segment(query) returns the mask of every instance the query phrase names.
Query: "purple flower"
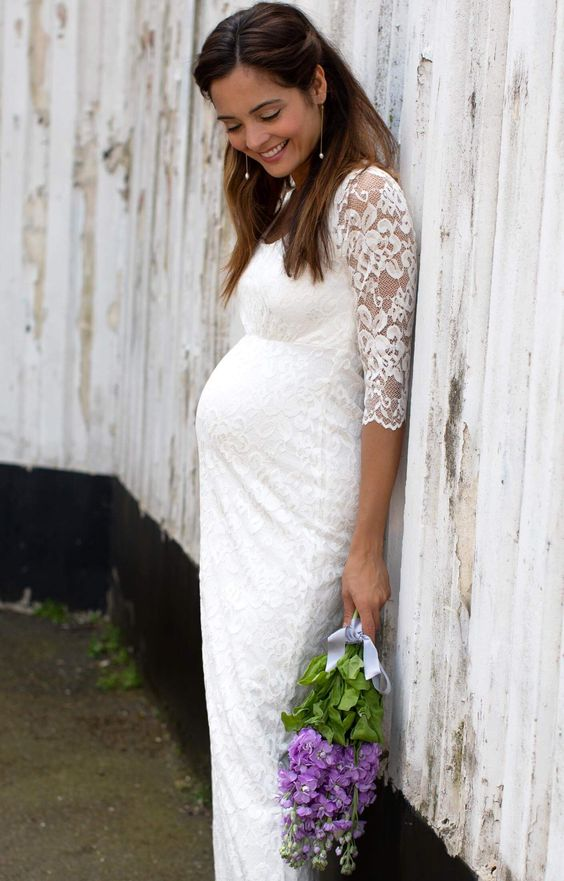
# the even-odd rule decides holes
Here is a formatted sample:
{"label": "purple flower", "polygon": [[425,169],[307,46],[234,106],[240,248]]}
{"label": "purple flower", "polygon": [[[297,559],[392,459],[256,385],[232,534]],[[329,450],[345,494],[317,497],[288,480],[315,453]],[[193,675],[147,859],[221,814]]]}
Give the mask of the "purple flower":
{"label": "purple flower", "polygon": [[291,768],[308,766],[311,762],[311,757],[315,750],[319,748],[323,740],[322,736],[318,732],[311,728],[302,728],[293,739],[288,749],[288,753],[290,761]]}
{"label": "purple flower", "polygon": [[379,744],[363,743],[356,748],[357,758],[355,762],[355,747],[328,743],[319,733],[310,727],[300,730],[293,738],[288,749],[289,769],[280,769],[278,774],[279,790],[278,799],[283,811],[281,856],[294,868],[298,868],[309,860],[314,868],[322,869],[326,868],[328,851],[338,843],[336,851],[340,854],[341,867],[344,874],[351,874],[357,852],[354,841],[363,834],[365,822],[358,819],[364,808],[374,800],[376,791],[376,777],[379,766],[381,751]]}
{"label": "purple flower", "polygon": [[312,809],[304,805],[300,805],[297,809],[296,812],[298,816],[303,817],[310,816],[312,813]]}
{"label": "purple flower", "polygon": [[360,837],[364,832],[366,824],[366,821],[358,820],[356,824],[355,828],[353,832],[353,836],[355,839]]}
{"label": "purple flower", "polygon": [[278,773],[280,788],[289,789],[291,785],[297,778],[297,773],[294,771],[289,771],[284,769],[280,769]]}

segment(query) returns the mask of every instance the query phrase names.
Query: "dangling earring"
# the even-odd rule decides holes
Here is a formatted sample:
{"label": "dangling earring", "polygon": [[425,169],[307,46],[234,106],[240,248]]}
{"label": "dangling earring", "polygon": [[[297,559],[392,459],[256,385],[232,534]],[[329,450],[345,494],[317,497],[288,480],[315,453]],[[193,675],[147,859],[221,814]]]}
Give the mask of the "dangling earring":
{"label": "dangling earring", "polygon": [[249,175],[248,160],[248,156],[245,152],[245,166],[246,164],[245,179],[248,180],[249,180],[250,174]]}
{"label": "dangling earring", "polygon": [[320,106],[321,116],[321,122],[320,143],[320,147],[319,158],[322,159],[324,158],[323,147],[323,132],[324,110],[324,105],[323,102]]}

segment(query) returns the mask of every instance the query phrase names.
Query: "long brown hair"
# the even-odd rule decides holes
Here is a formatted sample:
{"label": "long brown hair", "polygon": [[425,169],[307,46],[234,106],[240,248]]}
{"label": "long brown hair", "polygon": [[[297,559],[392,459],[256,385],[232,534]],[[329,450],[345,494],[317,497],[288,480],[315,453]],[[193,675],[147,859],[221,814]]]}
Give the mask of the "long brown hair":
{"label": "long brown hair", "polygon": [[[327,221],[328,208],[339,184],[349,171],[361,166],[378,165],[396,178],[397,142],[337,49],[323,37],[301,10],[286,3],[259,2],[222,20],[207,37],[194,65],[193,76],[203,96],[210,100],[210,88],[214,80],[228,75],[239,63],[269,74],[279,85],[301,89],[308,102],[317,64],[323,66],[328,88],[324,111],[323,160],[314,149],[311,157],[307,179],[292,197],[297,203],[284,244],[284,265],[288,275],[298,277],[308,265],[315,281],[323,279],[323,269],[330,257],[330,239]],[[259,163],[249,159],[250,180],[245,179],[245,154],[227,142],[224,163],[224,187],[227,203],[238,237],[226,267],[227,273],[221,297],[227,303],[261,236],[273,221],[285,181],[268,174]]]}

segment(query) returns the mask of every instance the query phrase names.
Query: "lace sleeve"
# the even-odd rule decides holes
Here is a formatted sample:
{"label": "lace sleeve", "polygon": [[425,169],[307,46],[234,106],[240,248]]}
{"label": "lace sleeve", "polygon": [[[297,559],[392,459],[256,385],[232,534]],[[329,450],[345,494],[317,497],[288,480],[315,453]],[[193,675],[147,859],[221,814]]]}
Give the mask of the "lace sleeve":
{"label": "lace sleeve", "polygon": [[348,180],[341,196],[337,202],[337,237],[341,254],[346,263],[352,287],[356,297],[356,312],[359,350],[363,366],[365,387],[362,425],[375,420],[388,429],[398,429],[405,420],[416,290],[416,245],[412,219],[401,186],[387,173],[373,167],[361,171]]}

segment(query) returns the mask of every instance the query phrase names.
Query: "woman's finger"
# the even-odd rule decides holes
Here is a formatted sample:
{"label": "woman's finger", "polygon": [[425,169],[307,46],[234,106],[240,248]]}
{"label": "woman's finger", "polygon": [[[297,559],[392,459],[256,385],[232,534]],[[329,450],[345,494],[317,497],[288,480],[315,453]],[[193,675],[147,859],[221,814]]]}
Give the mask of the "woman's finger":
{"label": "woman's finger", "polygon": [[358,607],[358,609],[361,620],[362,631],[374,641],[375,639],[375,625],[373,611],[369,606]]}
{"label": "woman's finger", "polygon": [[377,634],[380,629],[381,623],[380,613],[380,609],[375,609],[373,612],[373,618],[374,622],[375,634]]}
{"label": "woman's finger", "polygon": [[355,608],[354,603],[352,599],[348,593],[343,593],[343,626],[347,626],[351,623],[352,617],[354,613]]}

